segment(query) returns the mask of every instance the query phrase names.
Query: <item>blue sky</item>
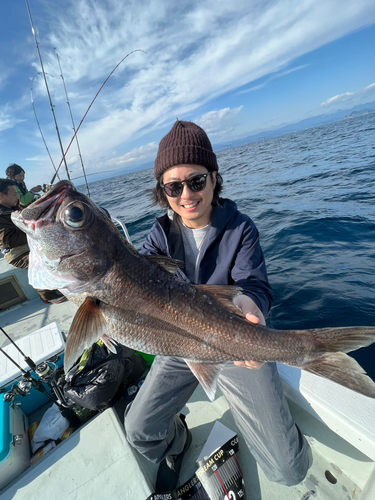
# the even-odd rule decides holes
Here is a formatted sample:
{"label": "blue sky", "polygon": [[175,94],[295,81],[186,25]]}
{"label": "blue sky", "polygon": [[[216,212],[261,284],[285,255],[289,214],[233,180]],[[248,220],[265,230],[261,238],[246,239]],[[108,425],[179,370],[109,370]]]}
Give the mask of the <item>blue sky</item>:
{"label": "blue sky", "polygon": [[[177,118],[195,121],[207,131],[213,143],[223,142],[311,117],[375,101],[375,2],[371,0],[231,0],[175,0],[161,1],[127,0],[28,0],[64,148],[68,145],[73,131],[54,47],[58,53],[76,127],[102,83],[120,60],[130,52],[140,48],[125,60],[108,81],[90,110],[78,134],[82,156],[87,173],[103,172],[109,176],[125,169],[133,170],[155,158],[158,143]],[[31,93],[40,125],[55,165],[59,165],[61,154],[24,0],[0,2],[0,160],[4,170],[12,161],[25,168],[27,185],[51,181],[54,170],[40,135],[31,102]],[[82,174],[76,145],[72,144],[66,158],[73,178]]]}

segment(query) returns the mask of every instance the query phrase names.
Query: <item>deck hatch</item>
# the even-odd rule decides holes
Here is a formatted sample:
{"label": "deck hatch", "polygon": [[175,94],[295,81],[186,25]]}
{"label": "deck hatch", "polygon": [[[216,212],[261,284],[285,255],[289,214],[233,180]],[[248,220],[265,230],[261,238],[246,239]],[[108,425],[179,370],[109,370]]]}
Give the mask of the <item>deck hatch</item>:
{"label": "deck hatch", "polygon": [[13,275],[9,275],[4,278],[0,279],[0,311],[4,311],[17,304],[24,302],[28,300],[23,291],[15,276]]}

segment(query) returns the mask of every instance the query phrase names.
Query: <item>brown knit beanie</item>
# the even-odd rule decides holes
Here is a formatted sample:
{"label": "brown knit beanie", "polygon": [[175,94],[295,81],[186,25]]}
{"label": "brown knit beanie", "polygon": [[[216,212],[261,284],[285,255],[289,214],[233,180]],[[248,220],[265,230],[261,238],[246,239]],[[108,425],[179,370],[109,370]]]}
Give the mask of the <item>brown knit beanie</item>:
{"label": "brown knit beanie", "polygon": [[204,130],[200,127],[192,122],[181,121],[177,120],[168,134],[165,135],[160,142],[158,151],[154,166],[154,177],[158,181],[165,171],[174,166],[184,164],[192,164],[204,166],[210,171],[218,171],[218,166],[215,153],[213,151],[210,140]]}

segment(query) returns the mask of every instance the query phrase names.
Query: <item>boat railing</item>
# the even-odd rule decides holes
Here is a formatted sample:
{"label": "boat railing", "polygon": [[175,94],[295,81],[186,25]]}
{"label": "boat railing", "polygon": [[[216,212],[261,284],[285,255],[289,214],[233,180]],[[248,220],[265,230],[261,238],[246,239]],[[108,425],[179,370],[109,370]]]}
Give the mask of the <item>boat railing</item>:
{"label": "boat railing", "polygon": [[126,226],[123,222],[118,219],[111,216],[112,221],[116,224],[120,226],[123,232],[125,237],[130,244],[132,244],[131,239]]}

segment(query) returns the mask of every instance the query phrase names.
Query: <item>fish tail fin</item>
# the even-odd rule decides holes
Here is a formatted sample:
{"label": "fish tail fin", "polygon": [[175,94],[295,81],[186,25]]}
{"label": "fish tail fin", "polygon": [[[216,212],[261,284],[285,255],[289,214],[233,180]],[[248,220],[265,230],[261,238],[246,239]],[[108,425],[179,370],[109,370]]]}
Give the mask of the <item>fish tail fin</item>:
{"label": "fish tail fin", "polygon": [[368,397],[375,398],[375,384],[358,363],[348,355],[340,352],[334,353],[327,353],[316,359],[306,362],[301,369],[326,378]]}
{"label": "fish tail fin", "polygon": [[362,347],[365,347],[375,342],[375,327],[331,327],[333,328],[312,329],[299,332],[302,333],[308,333],[311,339],[312,336],[314,344],[319,346],[322,353],[333,352],[341,352],[345,353],[353,351]]}
{"label": "fish tail fin", "polygon": [[99,339],[99,337],[104,336],[107,330],[107,324],[96,300],[91,298],[87,297],[77,311],[72,322],[67,339],[64,356],[64,372],[66,373],[73,366],[75,362],[83,352]]}

